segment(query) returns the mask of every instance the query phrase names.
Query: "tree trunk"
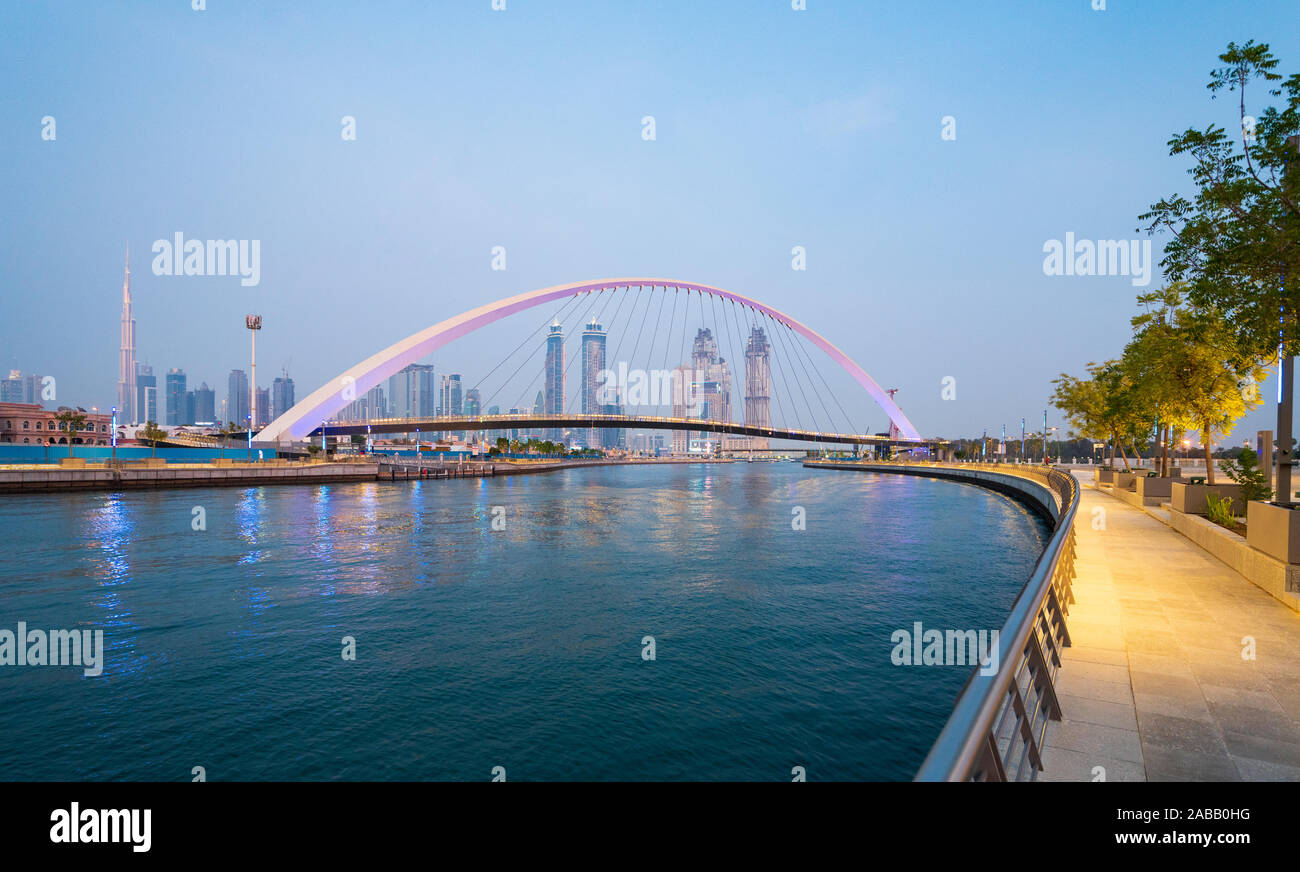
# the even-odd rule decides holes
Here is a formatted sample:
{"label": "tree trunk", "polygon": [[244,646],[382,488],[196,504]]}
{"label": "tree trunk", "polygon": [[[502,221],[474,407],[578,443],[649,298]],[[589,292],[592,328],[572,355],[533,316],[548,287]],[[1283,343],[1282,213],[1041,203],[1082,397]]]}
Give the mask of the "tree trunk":
{"label": "tree trunk", "polygon": [[1170,473],[1169,454],[1169,442],[1172,436],[1172,428],[1167,425],[1163,428],[1162,437],[1162,442],[1160,472],[1160,477],[1169,477]]}
{"label": "tree trunk", "polygon": [[1119,449],[1121,458],[1123,461],[1125,472],[1131,472],[1131,468],[1121,440],[1117,436],[1116,443]]}
{"label": "tree trunk", "polygon": [[1202,437],[1203,441],[1207,472],[1206,481],[1208,485],[1215,485],[1213,459],[1211,454],[1210,435],[1210,428],[1208,424],[1202,428]]}
{"label": "tree trunk", "polygon": [[[1277,408],[1276,436],[1277,446],[1274,479],[1275,503],[1288,506],[1292,503],[1291,469],[1292,447],[1292,413],[1294,386],[1294,357],[1288,354],[1282,356],[1280,398]],[[1265,456],[1261,465],[1266,466],[1273,458]],[[1264,446],[1265,450],[1269,450],[1270,446]]]}

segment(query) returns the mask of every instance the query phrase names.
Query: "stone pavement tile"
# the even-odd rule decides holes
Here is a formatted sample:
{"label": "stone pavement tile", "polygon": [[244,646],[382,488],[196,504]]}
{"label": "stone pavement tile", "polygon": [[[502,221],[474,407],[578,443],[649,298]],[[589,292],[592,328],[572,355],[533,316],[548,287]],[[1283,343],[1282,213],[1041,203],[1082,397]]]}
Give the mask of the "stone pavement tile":
{"label": "stone pavement tile", "polygon": [[1051,737],[1052,747],[1076,752],[1096,757],[1105,756],[1140,764],[1142,760],[1142,745],[1137,730],[1129,730],[1072,720],[1065,720],[1053,725]]}
{"label": "stone pavement tile", "polygon": [[1300,692],[1292,690],[1278,690],[1275,686],[1271,686],[1270,696],[1279,704],[1284,712],[1293,720],[1300,722]]}
{"label": "stone pavement tile", "polygon": [[1184,699],[1204,699],[1199,686],[1194,678],[1164,673],[1155,673],[1134,670],[1130,671],[1131,684],[1134,694],[1153,694]]}
{"label": "stone pavement tile", "polygon": [[1300,748],[1300,730],[1288,715],[1282,712],[1238,704],[1209,702],[1209,706],[1212,714],[1224,733],[1232,732],[1295,745]]}
{"label": "stone pavement tile", "polygon": [[[1109,782],[1141,782],[1147,780],[1143,764],[1053,747],[1046,748],[1043,758],[1044,770],[1038,776],[1038,780],[1052,782],[1076,782],[1102,780]],[[1096,771],[1101,766],[1101,772]]]}
{"label": "stone pavement tile", "polygon": [[1222,663],[1212,663],[1192,661],[1191,667],[1197,681],[1201,683],[1222,686],[1231,686],[1260,691],[1267,691],[1268,683],[1265,677],[1256,670],[1250,661],[1242,661],[1239,657],[1225,656]]}
{"label": "stone pavement tile", "polygon": [[1083,679],[1103,681],[1112,683],[1123,684],[1129,682],[1129,669],[1127,665],[1113,665],[1082,661],[1071,661],[1069,667],[1071,674]]}
{"label": "stone pavement tile", "polygon": [[1227,747],[1221,730],[1217,723],[1152,713],[1139,707],[1138,712],[1139,727],[1144,751],[1153,747],[1168,751],[1178,751],[1201,754],[1227,754]]}
{"label": "stone pavement tile", "polygon": [[1128,683],[1117,683],[1086,679],[1071,675],[1068,669],[1063,669],[1058,676],[1056,688],[1058,694],[1066,694],[1104,701],[1123,704],[1131,703],[1133,699],[1132,689]]}
{"label": "stone pavement tile", "polygon": [[1068,662],[1079,661],[1114,665],[1127,666],[1128,656],[1123,648],[1105,648],[1089,646],[1073,645],[1062,650],[1062,660]]}
{"label": "stone pavement tile", "polygon": [[1194,675],[1188,662],[1183,656],[1149,654],[1144,652],[1129,652],[1129,665],[1132,670],[1155,675],[1171,675],[1190,680],[1194,680]]}
{"label": "stone pavement tile", "polygon": [[1300,781],[1300,767],[1290,766],[1229,755],[1243,778],[1248,781]]}
{"label": "stone pavement tile", "polygon": [[1189,661],[1195,663],[1201,663],[1211,666],[1220,666],[1226,663],[1239,661],[1244,662],[1241,658],[1243,647],[1240,643],[1202,637],[1197,637],[1194,644],[1189,642],[1183,646],[1182,655]]}
{"label": "stone pavement tile", "polygon": [[1283,707],[1270,691],[1260,691],[1234,686],[1224,686],[1207,683],[1200,683],[1201,690],[1207,702],[1214,704],[1224,704],[1240,706],[1247,706],[1281,715],[1286,715]]}
{"label": "stone pavement tile", "polygon": [[1177,636],[1170,631],[1150,630],[1125,627],[1122,631],[1123,638],[1130,651],[1136,650],[1149,653],[1170,655],[1179,653],[1181,649],[1181,644]]}
{"label": "stone pavement tile", "polygon": [[1137,731],[1138,727],[1135,706],[1131,703],[1117,703],[1066,694],[1057,695],[1066,721],[1079,722],[1102,725],[1127,730]]}
{"label": "stone pavement tile", "polygon": [[1196,753],[1144,745],[1144,759],[1148,781],[1209,782],[1236,782],[1242,780],[1242,775],[1230,756],[1225,753],[1219,754]]}
{"label": "stone pavement tile", "polygon": [[1247,758],[1273,764],[1300,767],[1300,744],[1225,730],[1224,737],[1226,748],[1233,756]]}
{"label": "stone pavement tile", "polygon": [[1182,718],[1201,721],[1208,724],[1214,724],[1214,719],[1207,702],[1201,697],[1190,698],[1165,696],[1158,694],[1150,694],[1134,693],[1134,704],[1139,716],[1143,714]]}

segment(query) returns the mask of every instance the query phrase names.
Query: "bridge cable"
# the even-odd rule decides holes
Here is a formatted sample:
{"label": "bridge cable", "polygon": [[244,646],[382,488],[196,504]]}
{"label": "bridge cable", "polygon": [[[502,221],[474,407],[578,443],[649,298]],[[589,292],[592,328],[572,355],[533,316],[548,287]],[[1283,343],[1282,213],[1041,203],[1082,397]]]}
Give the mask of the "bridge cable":
{"label": "bridge cable", "polygon": [[[773,377],[772,356],[769,352],[768,361],[768,387],[770,394],[770,398],[775,404],[777,413],[783,423],[787,420],[785,412],[782,408],[776,383]],[[733,312],[733,317],[736,321],[737,331],[747,343],[748,339],[747,334],[743,333],[739,325],[739,319],[735,317],[735,309],[739,304],[732,300]],[[778,425],[777,419],[771,415],[771,409],[769,409],[769,426],[775,429]],[[741,310],[743,315],[743,306]],[[768,347],[771,348],[771,342]]]}
{"label": "bridge cable", "polygon": [[[567,308],[579,299],[580,295],[574,295],[552,316],[544,320],[541,326],[531,334],[513,351],[499,362],[486,374],[479,379],[470,389],[477,389],[490,378],[492,374],[519,351],[530,340],[543,330],[553,321],[557,321]],[[509,383],[508,379],[487,400],[482,403],[484,407]],[[536,349],[528,355],[528,360],[536,354]],[[544,337],[542,345],[547,341]]]}
{"label": "bridge cable", "polygon": [[800,348],[819,377],[828,394],[830,395],[844,417],[850,428],[848,432],[856,434],[862,433],[839,401],[838,394],[832,391],[827,381],[817,365],[816,360],[802,343],[798,343]]}
{"label": "bridge cable", "polygon": [[[528,355],[515,370],[493,393],[483,404],[485,406],[512,382],[521,370],[536,356],[538,352],[544,349],[549,337],[544,337],[541,344]],[[543,329],[551,322],[558,321],[560,317],[571,304],[582,299],[583,294],[576,294],[543,325]],[[525,387],[525,392],[534,383],[530,380]],[[519,408],[519,403],[522,398],[510,407]]]}
{"label": "bridge cable", "polygon": [[[716,302],[712,293],[708,293],[710,301],[710,312],[713,324],[713,329],[716,333],[716,340],[719,350],[719,359],[725,363],[728,359],[721,354],[723,347],[721,330],[718,325]],[[726,420],[730,422],[735,397],[733,390],[735,381],[734,372],[728,390],[728,416]],[[734,370],[734,363],[729,365],[729,369]]]}
{"label": "bridge cable", "polygon": [[[796,357],[804,374],[807,378],[809,383],[809,387],[817,398],[827,417],[829,428],[828,432],[838,432],[838,429],[833,418],[830,414],[821,394],[817,389],[806,367],[801,359],[792,350],[791,355]],[[796,338],[792,329],[787,325],[783,325],[788,332],[790,339],[792,345],[796,343]]]}
{"label": "bridge cable", "polygon": [[783,337],[778,328],[780,323],[762,313],[756,313],[756,318],[760,319],[766,317],[773,323],[772,331],[775,336],[776,340],[773,344],[777,351],[778,355],[784,359],[783,368],[788,369],[790,378],[794,380],[796,389],[794,393],[802,399],[810,418],[809,425],[801,426],[792,429],[820,430],[820,423],[816,418],[815,413],[808,398],[807,391],[799,379],[798,372],[790,362],[789,354],[786,349]]}
{"label": "bridge cable", "polygon": [[[544,381],[545,371],[544,366],[541,372],[526,383],[524,390],[514,405],[514,407],[519,407],[524,398],[538,382],[539,379]],[[591,303],[588,308],[587,312],[590,313],[594,307],[600,296],[602,296],[606,289],[602,288],[593,296],[589,290],[586,294],[575,295],[574,299],[580,299],[585,296],[591,299]]]}
{"label": "bridge cable", "polygon": [[[581,334],[579,334],[579,343],[575,352],[568,356],[568,361],[565,366],[563,378],[566,394],[568,383],[568,373],[574,362],[582,356]],[[615,296],[619,296],[619,303],[615,313],[616,317],[625,297],[617,292],[617,287],[610,288],[611,296],[606,300],[599,313],[593,317],[598,323],[602,320],[609,303]],[[571,399],[577,397],[581,391],[571,397],[565,397],[561,410],[561,415],[567,414]],[[584,319],[582,327],[588,322]]]}
{"label": "bridge cable", "polygon": [[[629,363],[636,363],[636,353],[637,353],[649,311],[653,303],[653,288],[650,293],[646,296],[647,302],[645,311],[631,355],[629,357]],[[649,379],[649,366],[647,366],[646,378]]]}
{"label": "bridge cable", "polygon": [[[679,291],[672,294],[673,304],[672,312],[671,312],[667,331],[665,331],[665,346],[663,370],[668,371],[667,363],[669,358],[669,354],[671,342],[671,335],[673,324],[675,321],[675,313]],[[669,404],[669,410],[671,415],[672,398],[670,397]],[[668,286],[664,285],[664,291],[666,297]]]}
{"label": "bridge cable", "polygon": [[[773,393],[779,397],[778,385],[786,394],[786,404],[781,408],[778,398],[778,409],[782,416],[782,427],[787,430],[798,429],[798,408],[790,388],[774,337],[769,337],[767,328],[762,330],[769,346],[769,370],[773,388]],[[746,307],[742,311],[746,319],[746,326],[752,334],[756,326],[750,319],[750,312],[745,311]]]}
{"label": "bridge cable", "polygon": [[[639,285],[633,303],[628,315],[629,326],[634,316],[636,307],[640,301],[643,288]],[[616,364],[617,356],[627,332],[625,329],[620,332],[619,339],[615,346],[613,357]],[[607,354],[606,361],[606,368],[608,369],[611,359]],[[611,330],[607,330],[607,334],[612,331],[612,319],[611,321]],[[618,315],[616,311],[615,317]]]}

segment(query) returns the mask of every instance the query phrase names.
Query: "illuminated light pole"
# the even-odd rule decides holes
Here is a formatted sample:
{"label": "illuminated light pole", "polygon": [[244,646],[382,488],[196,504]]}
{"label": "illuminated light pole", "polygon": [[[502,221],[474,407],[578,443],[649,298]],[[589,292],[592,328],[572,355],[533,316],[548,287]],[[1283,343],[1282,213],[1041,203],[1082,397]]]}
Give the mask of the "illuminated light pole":
{"label": "illuminated light pole", "polygon": [[115,462],[115,454],[117,442],[117,435],[116,431],[117,425],[117,407],[112,407],[111,436],[111,457]]}
{"label": "illuminated light pole", "polygon": [[325,427],[325,423],[323,420],[321,423],[321,449],[323,454],[327,451],[326,436]]}
{"label": "illuminated light pole", "polygon": [[1019,459],[1022,464],[1024,461],[1025,436],[1026,424],[1026,419],[1022,416],[1022,429],[1019,450]]}
{"label": "illuminated light pole", "polygon": [[249,416],[250,426],[250,462],[251,460],[251,424],[257,422],[257,395],[255,342],[256,332],[262,328],[262,316],[246,314],[246,326],[249,330],[252,341],[251,348],[250,381],[250,412]]}
{"label": "illuminated light pole", "polygon": [[252,430],[252,414],[250,413],[247,417],[248,425],[247,432],[248,462],[251,463],[251,452]]}
{"label": "illuminated light pole", "polygon": [[1043,418],[1043,440],[1044,464],[1049,463],[1048,452],[1048,440],[1047,417],[1047,411],[1044,409]]}
{"label": "illuminated light pole", "polygon": [[418,427],[416,430],[417,439],[416,440],[416,458],[418,463],[420,456],[421,445],[420,444],[420,431]]}

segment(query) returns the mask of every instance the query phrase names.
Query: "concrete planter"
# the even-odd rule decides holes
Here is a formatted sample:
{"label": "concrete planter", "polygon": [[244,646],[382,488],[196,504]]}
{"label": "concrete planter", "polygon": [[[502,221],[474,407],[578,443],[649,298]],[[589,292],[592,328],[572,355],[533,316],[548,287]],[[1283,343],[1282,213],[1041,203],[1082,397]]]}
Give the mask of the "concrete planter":
{"label": "concrete planter", "polygon": [[1242,515],[1245,507],[1241,499],[1241,488],[1238,484],[1193,485],[1176,482],[1171,485],[1171,508],[1185,514],[1206,515],[1208,511],[1207,497],[1212,495],[1218,498],[1231,498],[1233,515]]}
{"label": "concrete planter", "polygon": [[1138,473],[1124,472],[1114,472],[1113,484],[1116,489],[1129,490],[1133,488],[1133,483],[1138,476]]}
{"label": "concrete planter", "polygon": [[1249,545],[1287,564],[1300,564],[1300,512],[1260,501],[1250,501],[1247,510],[1247,541]]}
{"label": "concrete planter", "polygon": [[1171,495],[1171,489],[1174,479],[1169,477],[1144,477],[1135,479],[1135,492],[1144,505],[1157,505],[1162,501],[1168,500]]}
{"label": "concrete planter", "polygon": [[1107,470],[1097,469],[1095,472],[1097,484],[1113,484],[1114,482],[1115,470]]}

